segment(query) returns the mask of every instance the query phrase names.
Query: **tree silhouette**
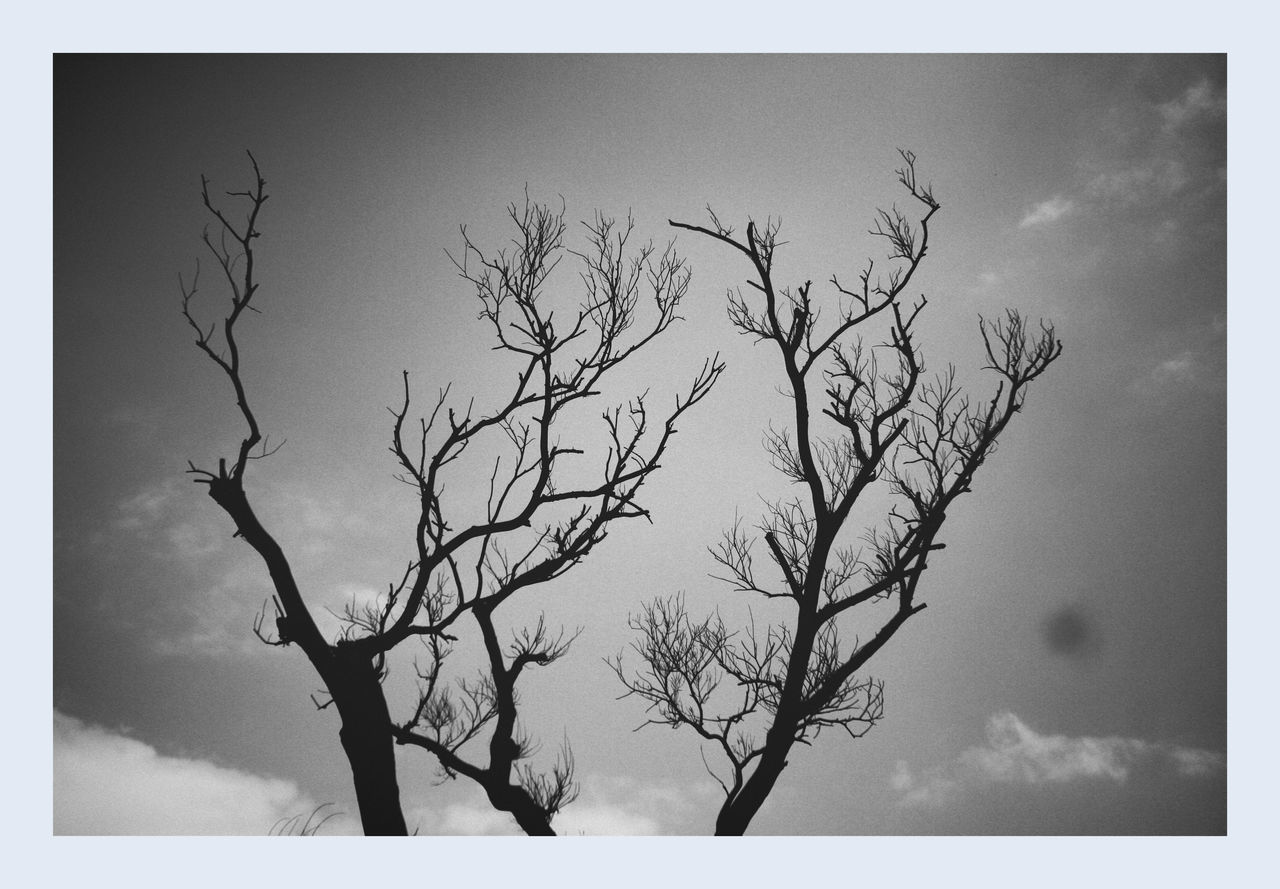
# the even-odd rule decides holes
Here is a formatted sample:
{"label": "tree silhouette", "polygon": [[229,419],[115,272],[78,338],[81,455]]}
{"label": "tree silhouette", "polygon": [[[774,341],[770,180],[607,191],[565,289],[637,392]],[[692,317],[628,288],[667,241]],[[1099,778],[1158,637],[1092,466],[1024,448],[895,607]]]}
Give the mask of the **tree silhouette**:
{"label": "tree silhouette", "polygon": [[[463,231],[463,247],[454,264],[476,294],[499,351],[513,360],[518,372],[507,399],[487,412],[448,406],[449,387],[441,390],[429,416],[412,419],[408,372],[402,402],[392,413],[391,450],[418,507],[408,564],[377,603],[347,609],[339,638],[327,640],[314,620],[284,552],[251,507],[245,480],[250,461],[272,454],[246,392],[237,330],[246,311],[258,311],[255,248],[260,214],[269,196],[252,153],[254,184],[226,196],[247,202],[247,217],[237,225],[211,200],[208,180],[202,177],[202,202],[215,221],[203,237],[231,291],[231,307],[218,324],[200,324],[193,311],[199,276],[181,285],[183,314],[196,334],[196,343],[230,381],[246,431],[234,457],[219,459],[216,470],[189,469],[265,563],[275,591],[276,634],[264,633],[266,605],[253,630],[269,645],[299,647],[326,687],[319,708],[334,706],[341,720],[340,739],[351,769],[365,834],[406,834],[397,781],[395,746],[412,745],[430,751],[449,778],[461,775],[478,782],[495,808],[510,813],[528,834],[550,834],[553,815],[574,796],[573,759],[567,743],[549,775],[522,763],[534,747],[519,725],[517,683],[526,667],[550,665],[565,653],[574,636],[550,630],[541,618],[504,646],[495,628],[494,612],[521,590],[556,579],[586,557],[618,520],[649,516],[637,496],[675,434],[678,417],[707,395],[724,368],[717,358],[706,361],[683,396],[656,421],[642,395],[603,413],[609,443],[596,469],[584,469],[585,449],[560,442],[558,421],[600,394],[605,376],[668,329],[689,286],[689,269],[671,246],[630,248],[632,221],[619,224],[597,212],[581,253],[566,249],[564,213],[528,201],[508,208],[517,232],[512,249],[487,254]],[[465,508],[443,498],[444,481],[466,449],[485,438],[506,445],[476,489],[488,491],[477,521],[464,521]],[[383,688],[389,653],[411,639],[422,643],[425,659],[415,664],[421,687],[417,703],[405,720],[393,720]],[[476,621],[487,664],[476,677],[448,683],[442,671],[463,618]],[[547,279],[568,252],[580,261],[585,297],[564,323],[554,319]],[[653,319],[634,333],[645,296],[653,302]]]}
{"label": "tree silhouette", "polygon": [[[630,694],[648,702],[649,723],[689,728],[717,751],[727,765],[708,769],[725,791],[714,829],[717,834],[742,835],[772,791],[796,744],[808,744],[825,728],[837,727],[857,739],[883,716],[883,684],[862,670],[909,619],[927,606],[916,593],[931,554],[945,547],[938,537],[950,507],[969,487],[1007,425],[1022,408],[1028,386],[1060,356],[1062,346],[1050,324],[1034,329],[1014,310],[995,322],[978,320],[989,368],[1001,378],[992,397],[976,404],[961,392],[951,368],[927,380],[914,326],[927,300],[907,304],[906,290],[928,250],[931,219],[940,207],[930,187],[918,181],[913,153],[903,151],[898,180],[922,211],[915,222],[896,208],[880,211],[870,233],[887,241],[890,269],[880,278],[870,262],[850,289],[833,276],[835,324],[819,325],[821,309],[808,280],[794,290],[776,285],[772,274],[779,224],[748,221],[742,240],[711,211],[709,226],[670,222],[724,244],[745,256],[755,277],[747,282],[757,297],[729,291],[729,318],[739,332],[777,346],[794,412],[791,429],[769,427],[764,441],[775,468],[803,493],[769,504],[758,528],[776,576],[764,577],[752,560],[758,540],[737,521],[711,553],[733,590],[786,603],[789,615],[783,622],[728,628],[720,617],[691,618],[682,596],[655,600],[631,619],[640,666],[632,673],[619,656],[610,663]],[[848,539],[851,513],[878,480],[894,501],[883,524],[866,532],[859,550]],[[848,640],[848,621],[853,610],[876,628],[869,638]],[[868,349],[859,335],[876,321],[887,321],[888,339]]]}

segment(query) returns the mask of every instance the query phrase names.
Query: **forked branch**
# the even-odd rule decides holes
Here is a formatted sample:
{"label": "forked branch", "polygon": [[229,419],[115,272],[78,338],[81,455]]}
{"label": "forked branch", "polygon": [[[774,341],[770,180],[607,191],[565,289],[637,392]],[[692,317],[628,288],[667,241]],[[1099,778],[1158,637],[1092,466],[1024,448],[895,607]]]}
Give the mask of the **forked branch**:
{"label": "forked branch", "polygon": [[[741,333],[776,345],[792,403],[791,426],[769,429],[764,442],[777,471],[808,495],[769,504],[759,530],[780,577],[778,585],[758,578],[751,557],[754,541],[737,522],[712,553],[735,591],[795,601],[795,611],[786,623],[735,634],[716,617],[699,622],[686,613],[683,598],[656,601],[632,620],[640,668],[628,674],[619,655],[611,664],[629,693],[647,701],[651,722],[688,728],[720,749],[730,767],[716,832],[742,833],[771,791],[794,744],[806,744],[825,728],[836,727],[858,738],[883,717],[883,684],[861,670],[926,603],[917,601],[917,587],[931,555],[944,547],[938,536],[952,503],[971,488],[973,478],[1024,401],[1027,387],[1059,357],[1063,348],[1051,325],[1042,322],[1036,332],[1013,310],[994,323],[979,319],[989,367],[1001,376],[993,397],[976,407],[960,392],[950,371],[927,383],[915,324],[928,301],[907,299],[907,290],[930,247],[930,223],[941,204],[918,176],[915,154],[903,150],[897,179],[919,209],[917,216],[894,207],[878,211],[869,233],[887,244],[887,268],[877,273],[871,261],[858,273],[860,287],[846,289],[833,274],[834,303],[826,306],[835,323],[820,328],[823,302],[808,279],[793,289],[774,281],[780,226],[769,220],[761,230],[750,219],[742,240],[710,210],[710,226],[670,223],[732,247],[751,262],[750,299],[737,289],[729,292],[729,320]],[[883,526],[867,531],[862,551],[840,542],[855,506],[878,481],[894,499]],[[867,612],[877,622],[869,638],[843,639],[839,622],[851,609],[871,602],[888,603],[889,611]],[[889,322],[877,344],[866,347],[859,333],[881,318]],[[809,392],[809,372],[821,362],[825,384],[820,393]],[[826,400],[817,411],[810,406],[815,396]]]}

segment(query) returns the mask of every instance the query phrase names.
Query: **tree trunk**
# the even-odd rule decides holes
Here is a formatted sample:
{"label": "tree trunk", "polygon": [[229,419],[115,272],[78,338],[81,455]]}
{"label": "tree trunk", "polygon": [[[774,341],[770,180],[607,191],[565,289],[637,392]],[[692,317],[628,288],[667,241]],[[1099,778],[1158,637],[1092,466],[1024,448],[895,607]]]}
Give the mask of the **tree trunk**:
{"label": "tree trunk", "polygon": [[407,835],[407,829],[401,806],[396,771],[395,750],[388,707],[376,672],[369,662],[345,657],[336,666],[342,675],[327,683],[342,720],[340,738],[351,768],[364,835]]}
{"label": "tree trunk", "polygon": [[741,836],[745,833],[750,823],[768,797],[781,773],[787,764],[786,756],[791,746],[791,741],[785,741],[764,753],[757,767],[735,798],[723,806],[718,815],[715,827],[715,836]]}
{"label": "tree trunk", "polygon": [[[780,705],[766,736],[765,748],[758,765],[737,794],[725,803],[717,817],[715,835],[741,836],[770,794],[778,778],[787,765],[787,757],[796,740],[797,708],[802,696],[817,627],[816,606],[819,581],[810,580],[797,621],[794,639]],[[816,577],[822,576],[831,540],[820,533],[813,550],[825,561],[819,562]]]}
{"label": "tree trunk", "polygon": [[487,789],[487,796],[494,807],[512,815],[527,836],[557,836],[556,832],[551,828],[548,816],[519,788],[509,785]]}
{"label": "tree trunk", "polygon": [[556,832],[551,827],[545,817],[540,813],[526,815],[518,811],[513,813],[519,826],[528,836],[557,836]]}
{"label": "tree trunk", "polygon": [[332,647],[324,640],[306,608],[288,562],[280,546],[260,523],[248,502],[239,478],[227,476],[224,472],[209,481],[210,496],[234,519],[239,533],[264,559],[279,598],[284,604],[291,640],[299,645],[322,678],[342,719],[340,738],[352,771],[363,828],[366,835],[407,835],[407,830],[399,799],[391,718],[377,671],[368,657],[341,646]]}

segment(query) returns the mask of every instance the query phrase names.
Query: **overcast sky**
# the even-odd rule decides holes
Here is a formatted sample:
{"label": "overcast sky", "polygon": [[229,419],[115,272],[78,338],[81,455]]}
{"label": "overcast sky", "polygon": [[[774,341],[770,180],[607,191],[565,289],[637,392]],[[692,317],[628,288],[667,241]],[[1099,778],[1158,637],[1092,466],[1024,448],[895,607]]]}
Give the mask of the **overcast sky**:
{"label": "overcast sky", "polygon": [[[246,489],[286,551],[318,617],[395,579],[410,553],[413,500],[392,478],[388,415],[406,368],[425,394],[451,382],[460,401],[500,402],[514,370],[496,360],[471,292],[446,259],[463,223],[481,245],[505,242],[504,205],[523,196],[566,204],[570,219],[633,212],[641,237],[668,240],[667,219],[702,221],[708,203],[730,224],[771,215],[784,221],[776,277],[794,283],[852,277],[881,247],[866,232],[876,208],[896,201],[897,147],[913,149],[942,206],[916,286],[930,298],[921,329],[926,361],[986,393],[976,319],[1010,306],[1056,323],[1066,354],[1031,391],[1026,407],[953,515],[920,593],[929,604],[870,665],[886,687],[886,718],[861,741],[827,735],[795,753],[753,834],[999,833],[1223,833],[1226,828],[1226,66],[1225,57],[154,57],[60,57],[54,68],[54,832],[59,833],[264,833],[278,820],[332,801],[342,813],[325,832],[359,831],[335,714],[311,706],[318,680],[297,650],[264,647],[249,628],[270,587],[260,562],[184,469],[228,454],[241,432],[227,383],[198,352],[179,312],[178,280],[201,253],[200,173],[221,190],[245,188],[251,148],[269,184],[258,249],[263,313],[244,322],[245,376],[260,422],[284,450],[251,466]],[[710,833],[720,793],[704,770],[693,735],[650,727],[601,660],[628,644],[627,615],[647,599],[680,591],[698,613],[733,604],[706,551],[737,515],[758,516],[761,493],[779,488],[760,443],[768,421],[786,418],[774,353],[737,335],[725,317],[725,292],[748,271],[728,251],[684,232],[677,244],[694,269],[685,322],[657,343],[610,398],[645,388],[668,400],[714,351],[729,363],[723,383],[685,420],[645,498],[655,523],[628,523],[563,580],[531,592],[511,614],[585,629],[568,657],[524,681],[521,713],[549,759],[565,734],[572,742],[584,793],[555,822],[561,833]],[[423,750],[398,752],[405,814],[422,833],[514,833],[469,782],[444,782]],[[393,665],[392,708],[408,710],[407,660]],[[566,264],[557,283],[571,296],[577,279]]]}

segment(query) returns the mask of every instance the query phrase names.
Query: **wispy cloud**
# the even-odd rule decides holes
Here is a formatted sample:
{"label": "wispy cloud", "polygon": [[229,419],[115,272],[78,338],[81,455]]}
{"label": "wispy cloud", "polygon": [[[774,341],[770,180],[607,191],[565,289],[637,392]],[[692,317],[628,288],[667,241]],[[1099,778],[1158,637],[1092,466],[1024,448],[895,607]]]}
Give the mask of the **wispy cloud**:
{"label": "wispy cloud", "polygon": [[216,514],[193,508],[197,505],[203,506],[190,487],[171,477],[148,484],[117,503],[112,527],[116,534],[127,535],[147,545],[151,555],[160,558],[193,561],[221,550],[230,535],[226,525],[218,523]]}
{"label": "wispy cloud", "polygon": [[1140,203],[1150,196],[1171,197],[1187,186],[1190,176],[1184,163],[1174,158],[1161,157],[1148,159],[1135,165],[1100,172],[1091,179],[1085,187],[1085,193],[1094,200],[1129,205]]}
{"label": "wispy cloud", "polygon": [[1075,208],[1075,202],[1059,195],[1034,206],[1024,217],[1019,225],[1021,229],[1053,222],[1071,213]]}
{"label": "wispy cloud", "polygon": [[[317,804],[290,781],[261,776],[197,759],[167,756],[140,741],[54,711],[53,718],[53,832],[60,835],[266,835],[279,820],[312,812]],[[354,826],[350,818],[330,820],[323,833],[336,833]]]}
{"label": "wispy cloud", "polygon": [[1177,98],[1159,105],[1158,109],[1167,130],[1175,130],[1205,117],[1219,117],[1227,112],[1227,99],[1225,93],[1217,91],[1207,79],[1203,79],[1187,88],[1185,92]]}
{"label": "wispy cloud", "polygon": [[[1204,208],[1187,198],[1220,196],[1225,182],[1219,138],[1196,127],[1201,123],[1219,118],[1226,110],[1226,94],[1206,80],[1199,80],[1175,98],[1162,103],[1132,102],[1111,108],[1102,120],[1110,119],[1110,126],[1100,124],[1100,131],[1106,135],[1091,144],[1089,152],[1079,160],[1073,185],[1036,205],[1020,220],[1020,229],[1052,223],[1069,215],[1088,218],[1140,209],[1166,216],[1179,213],[1200,214]],[[1152,241],[1168,240],[1173,232],[1166,219],[1154,224],[1150,233]]]}
{"label": "wispy cloud", "polygon": [[1157,354],[1153,364],[1148,364],[1139,378],[1134,381],[1133,388],[1140,396],[1147,397],[1162,393],[1175,393],[1179,391],[1224,392],[1226,387],[1226,321],[1220,316],[1215,316],[1210,322],[1190,326],[1182,331],[1175,341],[1165,346],[1166,350],[1163,355]]}
{"label": "wispy cloud", "polygon": [[[169,601],[157,606],[156,623],[160,630],[152,637],[151,647],[158,654],[170,657],[240,657],[263,650],[263,643],[251,632],[255,618],[272,592],[269,583],[253,563],[246,563],[223,572],[214,584],[181,591]],[[275,625],[270,606],[265,606],[268,612],[267,627]]]}
{"label": "wispy cloud", "polygon": [[1206,776],[1219,773],[1225,767],[1225,758],[1219,753],[1203,750],[1179,747],[1168,749],[1168,756],[1174,764],[1179,774],[1186,777],[1195,777]]}
{"label": "wispy cloud", "polygon": [[147,485],[116,504],[116,514],[113,524],[117,529],[135,531],[151,527],[162,520],[178,495],[178,485],[172,478]]}
{"label": "wispy cloud", "polygon": [[1034,785],[1055,784],[1092,780],[1124,784],[1134,769],[1142,764],[1163,767],[1184,778],[1202,777],[1220,772],[1226,767],[1224,755],[1211,751],[1123,737],[1076,737],[1038,733],[1012,713],[994,714],[987,723],[987,743],[964,750],[949,766],[917,774],[903,761],[898,762],[890,779],[902,805],[941,806],[968,787],[997,783]]}
{"label": "wispy cloud", "polygon": [[1189,349],[1175,356],[1162,361],[1152,370],[1151,377],[1156,383],[1183,382],[1192,382],[1198,375],[1198,363],[1196,354]]}
{"label": "wispy cloud", "polygon": [[[170,477],[150,482],[116,503],[112,526],[118,532],[126,532],[152,540],[155,555],[182,558],[194,558],[219,549],[234,530],[229,520],[204,494],[204,489],[181,477]],[[329,552],[341,541],[373,532],[374,526],[363,512],[334,496],[316,497],[299,484],[266,480],[256,484],[255,502],[267,527],[296,530],[301,543],[301,556],[312,557]]]}
{"label": "wispy cloud", "polygon": [[[106,529],[95,542],[101,553],[130,552],[149,561],[149,577],[165,579],[152,586],[164,589],[163,595],[146,598],[137,611],[156,652],[168,656],[239,656],[262,647],[251,631],[254,617],[273,591],[260,559],[245,545],[233,543],[234,524],[189,480],[179,476],[153,480],[117,500]],[[295,574],[313,592],[312,611],[325,634],[336,637],[343,625],[336,616],[354,601],[357,607],[377,600],[378,593],[371,584],[347,581],[343,574],[355,574],[368,566],[330,562],[325,557],[339,551],[339,543],[370,538],[374,527],[360,510],[347,509],[339,496],[312,496],[298,484],[265,482],[260,485],[263,521],[274,530],[294,561]]]}

